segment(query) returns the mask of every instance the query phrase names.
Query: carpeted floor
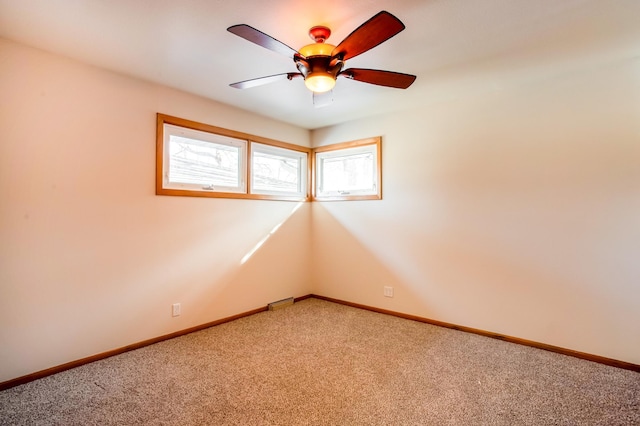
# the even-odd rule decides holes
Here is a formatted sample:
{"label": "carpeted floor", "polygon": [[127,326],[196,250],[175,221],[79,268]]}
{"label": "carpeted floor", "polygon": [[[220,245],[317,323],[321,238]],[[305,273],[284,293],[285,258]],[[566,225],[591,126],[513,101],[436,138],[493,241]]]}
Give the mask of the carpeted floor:
{"label": "carpeted floor", "polygon": [[611,367],[533,348],[309,298],[279,311],[265,312],[113,357],[0,392],[0,424],[5,425],[640,425],[640,373]]}

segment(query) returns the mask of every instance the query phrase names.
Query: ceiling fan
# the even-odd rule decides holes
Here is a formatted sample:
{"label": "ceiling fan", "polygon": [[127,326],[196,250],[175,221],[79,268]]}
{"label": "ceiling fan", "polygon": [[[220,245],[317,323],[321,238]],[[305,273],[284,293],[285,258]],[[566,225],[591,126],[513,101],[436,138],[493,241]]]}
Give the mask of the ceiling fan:
{"label": "ceiling fan", "polygon": [[298,71],[267,76],[243,81],[231,84],[231,87],[242,89],[250,88],[286,79],[291,80],[298,77],[302,77],[307,88],[316,95],[330,92],[336,84],[337,76],[381,86],[404,89],[408,88],[417,78],[413,75],[381,70],[358,68],[343,69],[346,61],[375,47],[402,31],[405,27],[401,21],[389,12],[381,11],[356,29],[336,46],[324,43],[331,33],[330,29],[324,26],[316,26],[310,29],[309,35],[316,42],[303,47],[298,51],[268,35],[246,24],[235,25],[228,28],[229,32],[270,50],[292,57]]}

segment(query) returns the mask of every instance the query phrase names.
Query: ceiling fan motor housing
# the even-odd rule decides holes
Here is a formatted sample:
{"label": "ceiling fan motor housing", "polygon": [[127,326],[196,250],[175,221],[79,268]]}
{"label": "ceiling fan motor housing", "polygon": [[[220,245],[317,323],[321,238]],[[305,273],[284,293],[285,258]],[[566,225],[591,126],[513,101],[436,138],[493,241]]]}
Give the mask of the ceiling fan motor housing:
{"label": "ceiling fan motor housing", "polygon": [[330,33],[329,27],[317,26],[310,29],[309,35],[317,43],[310,44],[301,48],[297,54],[293,58],[297,68],[303,76],[305,80],[305,85],[312,91],[319,93],[331,90],[335,86],[335,81],[344,64],[343,61],[335,59],[331,55],[336,46],[323,42],[329,37]]}
{"label": "ceiling fan motor housing", "polygon": [[303,75],[305,78],[311,75],[311,74],[324,73],[334,78],[336,78],[338,74],[341,70],[344,64],[344,61],[335,60],[328,56],[312,56],[314,57],[301,58],[297,58],[295,62],[298,69]]}

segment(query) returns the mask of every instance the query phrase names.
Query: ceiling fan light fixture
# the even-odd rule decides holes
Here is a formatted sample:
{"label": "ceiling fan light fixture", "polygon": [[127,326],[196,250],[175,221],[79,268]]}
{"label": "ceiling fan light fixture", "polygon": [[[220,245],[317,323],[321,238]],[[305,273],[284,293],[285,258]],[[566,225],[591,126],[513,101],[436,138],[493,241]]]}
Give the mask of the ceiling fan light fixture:
{"label": "ceiling fan light fixture", "polygon": [[322,93],[327,92],[333,89],[337,81],[331,76],[325,73],[313,73],[307,76],[305,80],[305,86],[311,91],[317,93]]}

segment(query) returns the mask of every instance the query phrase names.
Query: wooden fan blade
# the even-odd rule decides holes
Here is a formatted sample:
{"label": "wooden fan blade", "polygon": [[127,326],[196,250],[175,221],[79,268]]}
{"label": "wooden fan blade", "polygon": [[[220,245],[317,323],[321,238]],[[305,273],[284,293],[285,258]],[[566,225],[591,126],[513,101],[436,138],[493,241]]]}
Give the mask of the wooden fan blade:
{"label": "wooden fan blade", "polygon": [[229,27],[227,30],[232,33],[258,45],[271,50],[293,58],[297,51],[276,39],[252,27],[245,24],[240,24]]}
{"label": "wooden fan blade", "polygon": [[302,74],[298,73],[284,73],[282,74],[272,75],[249,80],[247,80],[231,84],[229,86],[240,89],[245,89],[263,85],[287,79],[291,80],[296,77],[302,77]]}
{"label": "wooden fan blade", "polygon": [[352,32],[334,49],[331,56],[340,58],[343,60],[347,60],[373,48],[402,31],[405,27],[403,23],[393,15],[385,11],[381,11]]}
{"label": "wooden fan blade", "polygon": [[338,76],[343,76],[355,80],[367,83],[394,88],[407,89],[415,80],[417,76],[407,74],[389,71],[367,69],[355,68],[351,68],[341,72]]}

